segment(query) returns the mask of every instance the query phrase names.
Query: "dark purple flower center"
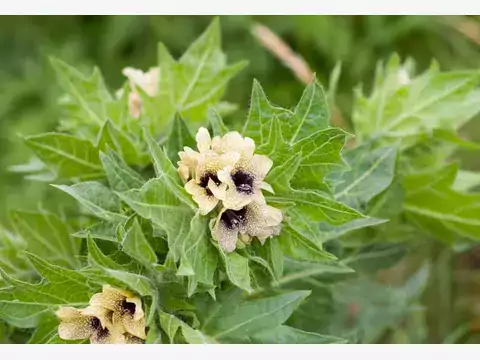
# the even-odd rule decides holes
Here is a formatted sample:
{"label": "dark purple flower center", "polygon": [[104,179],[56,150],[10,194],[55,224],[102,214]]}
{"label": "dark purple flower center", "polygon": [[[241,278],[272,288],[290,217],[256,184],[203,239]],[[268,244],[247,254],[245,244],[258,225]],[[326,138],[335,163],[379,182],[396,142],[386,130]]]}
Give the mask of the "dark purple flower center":
{"label": "dark purple flower center", "polygon": [[254,179],[252,175],[248,173],[242,171],[238,171],[233,174],[232,175],[232,179],[236,187],[237,191],[245,194],[249,195],[253,193],[253,185]]}

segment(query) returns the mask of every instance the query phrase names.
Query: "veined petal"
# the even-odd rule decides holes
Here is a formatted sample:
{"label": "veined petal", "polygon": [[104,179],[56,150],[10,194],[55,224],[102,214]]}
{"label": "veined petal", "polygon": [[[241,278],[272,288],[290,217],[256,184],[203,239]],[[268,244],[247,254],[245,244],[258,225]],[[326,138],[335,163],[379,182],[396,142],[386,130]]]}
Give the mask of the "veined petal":
{"label": "veined petal", "polygon": [[125,335],[124,333],[125,340],[125,344],[143,344],[144,342],[142,339],[135,336],[131,335],[127,333]]}
{"label": "veined petal", "polygon": [[196,135],[197,147],[200,153],[206,152],[210,150],[211,144],[211,138],[209,133],[207,129],[203,127],[200,127]]}
{"label": "veined petal", "polygon": [[[81,340],[90,338],[96,329],[95,326],[95,318],[93,317],[82,314],[81,310],[71,307],[62,307],[55,313],[61,321],[58,328],[58,333],[60,338],[66,340]],[[100,320],[96,320],[100,325]]]}
{"label": "veined petal", "polygon": [[215,184],[215,182],[210,178],[208,182],[208,187],[209,189],[212,193],[214,197],[220,200],[226,199],[225,198],[226,194],[227,184],[223,183],[219,185]]}
{"label": "veined petal", "polygon": [[115,328],[122,333],[128,333],[134,336],[142,339],[146,339],[145,326],[145,320],[143,316],[141,319],[135,320],[131,314],[127,313],[113,313],[113,323]]}
{"label": "veined petal", "polygon": [[218,203],[219,200],[214,196],[208,194],[207,189],[197,184],[197,182],[193,179],[186,184],[185,183],[185,188],[188,193],[192,195],[193,200],[196,202],[199,207],[200,212],[202,215],[206,215],[214,209]]}
{"label": "veined petal", "polygon": [[222,249],[226,252],[231,252],[235,250],[238,239],[239,231],[242,222],[241,218],[241,214],[237,214],[231,210],[226,209],[224,208],[220,213],[213,228],[212,233],[213,238],[217,241]]}
{"label": "veined petal", "polygon": [[256,177],[263,180],[273,165],[273,161],[271,159],[264,155],[259,155],[257,154],[253,156],[251,160],[252,170],[256,176]]}

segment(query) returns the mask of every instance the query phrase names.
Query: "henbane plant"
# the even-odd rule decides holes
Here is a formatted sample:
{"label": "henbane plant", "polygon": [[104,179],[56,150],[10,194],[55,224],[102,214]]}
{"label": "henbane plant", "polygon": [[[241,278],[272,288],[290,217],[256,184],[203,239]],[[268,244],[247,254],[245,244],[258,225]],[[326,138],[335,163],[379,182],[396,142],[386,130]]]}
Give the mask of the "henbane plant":
{"label": "henbane plant", "polygon": [[[385,290],[372,280],[373,272],[397,264],[410,250],[439,241],[454,244],[480,239],[479,194],[469,191],[480,183],[478,174],[461,172],[449,159],[456,147],[479,149],[477,145],[457,137],[456,130],[480,110],[479,71],[442,72],[435,66],[415,77],[411,60],[403,63],[393,55],[386,65],[379,63],[373,89],[368,97],[356,89],[351,133],[331,125],[328,103],[334,98],[334,82],[326,92],[314,78],[292,109],[272,104],[258,82],[254,81],[248,113],[240,127],[222,120],[239,106],[221,100],[229,80],[246,66],[245,62],[229,65],[220,47],[220,25],[216,19],[177,61],[161,43],[158,48],[159,62],[146,73],[130,67],[125,69],[126,84],[114,94],[106,87],[98,69],[89,78],[57,59],[51,59],[65,93],[61,103],[65,111],[57,132],[30,136],[24,139],[36,156],[35,166],[24,166],[30,178],[45,181],[78,201],[78,212],[12,211],[10,227],[1,230],[0,267],[0,318],[11,330],[28,329],[29,343],[89,342],[94,343],[315,343],[374,342],[385,328],[392,327],[408,314],[410,303],[418,298],[428,277],[428,263],[418,263],[409,280],[401,287]],[[368,293],[380,292],[391,300],[381,321],[362,315],[352,327],[345,319],[359,288]]]}

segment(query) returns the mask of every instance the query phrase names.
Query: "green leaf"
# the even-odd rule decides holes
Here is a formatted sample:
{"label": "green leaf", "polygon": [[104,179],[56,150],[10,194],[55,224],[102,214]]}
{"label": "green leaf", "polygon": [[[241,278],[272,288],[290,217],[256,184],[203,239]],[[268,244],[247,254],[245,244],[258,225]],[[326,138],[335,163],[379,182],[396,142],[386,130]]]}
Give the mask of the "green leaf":
{"label": "green leaf", "polygon": [[225,267],[225,271],[229,280],[236,286],[248,292],[252,292],[250,274],[249,263],[248,259],[234,252],[226,254],[223,250],[219,249],[219,252],[223,261]]}
{"label": "green leaf", "polygon": [[172,344],[174,340],[179,328],[181,327],[183,322],[175,316],[171,314],[166,313],[160,310],[159,312],[159,316],[160,324],[163,330],[167,335],[170,341]]}
{"label": "green leaf", "polygon": [[252,138],[256,144],[263,144],[267,141],[271,126],[271,122],[275,116],[282,117],[289,117],[293,116],[293,112],[271,105],[258,81],[254,79],[252,90],[248,116],[242,131],[243,136]]}
{"label": "green leaf", "polygon": [[46,133],[38,135],[30,136],[25,138],[26,143],[47,166],[54,173],[57,178],[78,181],[100,178],[103,177],[103,170],[99,158],[98,151],[90,141],[84,140],[71,135],[59,133]]}
{"label": "green leaf", "polygon": [[192,328],[183,322],[181,326],[182,330],[182,333],[186,341],[190,344],[215,344],[216,342],[212,339],[204,334],[200,331]]}
{"label": "green leaf", "polygon": [[453,189],[460,192],[467,192],[473,189],[478,187],[480,184],[480,173],[478,172],[463,170],[459,170],[452,186]]}
{"label": "green leaf", "polygon": [[197,207],[193,205],[191,197],[189,197],[181,184],[181,181],[175,168],[165,152],[165,150],[162,150],[148,132],[144,132],[144,137],[147,142],[157,177],[163,179],[166,188],[180,200],[180,201],[194,209]]}
{"label": "green leaf", "polygon": [[107,120],[102,127],[98,135],[97,148],[105,153],[109,149],[111,149],[121,157],[127,164],[144,165],[148,162],[148,155],[141,152],[137,143],[133,136],[125,131],[122,131],[115,126],[110,120]]}
{"label": "green leaf", "polygon": [[93,266],[101,268],[105,268],[117,270],[121,270],[124,268],[113,260],[109,257],[104,254],[96,244],[92,237],[89,233],[87,236],[88,260],[88,262]]}
{"label": "green leaf", "polygon": [[59,326],[59,321],[57,317],[50,313],[46,313],[39,322],[39,325],[28,341],[28,344],[46,344],[53,337],[57,334],[58,324]]}
{"label": "green leaf", "polygon": [[282,252],[287,256],[297,259],[301,259],[313,261],[322,261],[328,259],[334,259],[335,257],[322,249],[322,244],[313,240],[312,238],[304,236],[290,227],[289,225],[283,228],[278,239]]}
{"label": "green leaf", "polygon": [[275,329],[266,331],[249,336],[252,343],[261,344],[345,344],[346,340],[337,337],[308,332],[288,326],[282,325]]}
{"label": "green leaf", "polygon": [[425,231],[447,242],[452,242],[457,235],[480,241],[480,194],[476,193],[467,194],[456,191],[451,188],[456,177],[457,169],[456,164],[446,166],[441,170],[410,175],[404,179],[405,197],[404,208],[408,219]]}
{"label": "green leaf", "polygon": [[60,84],[67,93],[64,103],[68,119],[62,120],[62,128],[69,131],[89,137],[92,140],[94,135],[108,117],[108,106],[113,100],[105,85],[99,70],[95,68],[92,75],[88,78],[69,65],[58,59],[51,58],[51,63],[58,76]]}
{"label": "green leaf", "polygon": [[292,144],[310,136],[313,133],[328,127],[330,116],[325,94],[322,88],[314,77],[306,88],[300,100],[295,108],[294,115],[295,115],[289,123],[287,123],[288,127],[285,134],[292,134],[288,138],[290,143]]}
{"label": "green leaf", "polygon": [[347,133],[339,128],[329,128],[313,133],[293,145],[292,149],[294,153],[301,154],[302,158],[298,168],[293,178],[292,185],[295,188],[323,189],[324,185],[324,177],[332,170],[338,170],[346,167],[341,155],[341,151],[344,145]]}
{"label": "green leaf", "polygon": [[76,268],[80,265],[78,257],[80,249],[80,240],[70,237],[70,229],[65,221],[54,215],[44,211],[40,212],[11,211],[11,219],[16,231],[26,243],[28,250],[54,263],[74,268]]}
{"label": "green leaf", "polygon": [[257,300],[247,301],[241,304],[230,313],[226,312],[221,318],[217,318],[210,322],[208,328],[205,330],[207,334],[218,340],[232,340],[239,339],[270,329],[274,329],[286,321],[297,307],[310,293],[309,291],[295,291],[287,293]]}
{"label": "green leaf", "polygon": [[247,62],[240,62],[230,66],[226,65],[226,58],[220,47],[220,32],[218,19],[214,19],[208,28],[187,50],[177,62],[168,53],[162,44],[159,48],[159,64],[161,75],[159,86],[159,93],[153,98],[142,96],[143,105],[149,120],[150,131],[157,135],[161,133],[162,127],[178,113],[184,118],[192,122],[204,122],[209,108],[218,104],[225,90],[227,82],[246,66]]}
{"label": "green leaf", "polygon": [[213,136],[222,136],[228,132],[228,128],[225,125],[219,113],[214,109],[210,109],[207,114],[207,115],[210,125],[212,129]]}
{"label": "green leaf", "polygon": [[[183,243],[183,248],[181,254],[181,265],[176,275],[180,275],[193,276],[192,281],[212,286],[214,285],[213,279],[214,273],[217,267],[218,257],[215,248],[209,240],[210,236],[207,219],[199,214],[197,214],[192,219],[189,227],[190,230]],[[192,273],[191,274],[183,273],[187,267],[191,269]]]}
{"label": "green leaf", "polygon": [[97,217],[113,222],[121,222],[126,220],[126,216],[120,214],[121,210],[121,205],[120,201],[110,189],[98,182],[88,181],[69,186],[65,185],[52,185],[52,186],[61,190],[72,196],[74,198],[89,211]]}
{"label": "green leaf", "polygon": [[9,276],[0,269],[1,274],[8,287],[0,288],[0,317],[15,326],[22,327],[33,327],[37,326],[39,320],[45,313],[55,309],[59,306],[86,306],[94,292],[100,288],[100,285],[91,284],[85,276],[79,272],[60,267],[49,263],[32,254],[28,254],[29,259],[35,268],[46,280],[39,283],[33,284],[17,280]]}
{"label": "green leaf", "polygon": [[166,149],[169,158],[172,159],[179,160],[178,152],[183,150],[184,146],[185,147],[195,148],[196,144],[195,139],[191,133],[186,122],[181,116],[177,114],[174,119],[172,123],[171,129],[168,138]]}
{"label": "green leaf", "polygon": [[368,202],[387,188],[392,183],[395,171],[396,149],[391,147],[385,147],[374,149],[369,144],[365,144],[345,153],[344,157],[350,169],[346,171],[330,173],[328,180],[332,185],[336,200],[358,210],[363,208]]}
{"label": "green leaf", "polygon": [[183,243],[189,231],[190,222],[193,216],[193,212],[188,207],[184,206],[168,186],[169,180],[165,179],[169,176],[163,173],[161,177],[149,180],[139,191],[135,189],[122,193],[118,193],[118,196],[142,217],[150,220],[167,233],[167,240],[169,245],[169,249],[175,262],[179,260],[183,249]]}
{"label": "green leaf", "polygon": [[122,243],[123,251],[146,266],[151,266],[157,263],[157,259],[154,251],[144,235],[141,227],[137,219],[135,219],[132,225],[125,235]]}
{"label": "green leaf", "polygon": [[409,74],[405,64],[400,64],[398,56],[393,56],[383,70],[382,66],[378,66],[376,84],[368,99],[359,92],[356,97],[353,115],[353,120],[359,140],[375,136],[382,136],[392,142],[405,141],[410,136],[436,129],[457,129],[476,114],[480,109],[480,92],[478,88],[480,77],[478,70],[466,71],[439,72],[437,68],[432,67],[421,75],[414,78]]}
{"label": "green leaf", "polygon": [[106,221],[103,221],[96,223],[89,227],[72,234],[72,236],[80,238],[87,238],[87,235],[89,234],[94,238],[113,242],[117,243],[118,241],[115,231],[118,224],[117,223],[113,223]]}
{"label": "green leaf", "polygon": [[100,152],[100,158],[106,173],[111,188],[116,191],[126,191],[132,188],[140,188],[145,182],[142,176],[128,166],[113,150],[107,149],[107,153]]}

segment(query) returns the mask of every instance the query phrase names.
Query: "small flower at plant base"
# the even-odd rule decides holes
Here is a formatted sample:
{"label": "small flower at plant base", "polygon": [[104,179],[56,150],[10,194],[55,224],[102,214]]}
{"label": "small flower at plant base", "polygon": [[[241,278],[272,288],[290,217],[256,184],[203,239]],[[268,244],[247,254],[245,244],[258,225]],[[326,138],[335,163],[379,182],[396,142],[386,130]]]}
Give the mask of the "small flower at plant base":
{"label": "small flower at plant base", "polygon": [[239,240],[247,245],[255,236],[263,244],[266,239],[274,235],[278,235],[280,231],[280,224],[283,218],[282,212],[274,207],[261,203],[252,202],[239,210],[235,210],[223,208],[216,220],[212,230],[212,236],[226,252],[232,252],[236,247]]}
{"label": "small flower at plant base", "polygon": [[145,73],[141,70],[128,67],[122,70],[123,75],[127,77],[130,81],[131,89],[134,90],[138,87],[142,89],[145,93],[151,97],[155,97],[158,92],[158,85],[160,78],[160,70],[158,67],[150,68],[149,71]]}
{"label": "small flower at plant base", "polygon": [[220,181],[228,185],[224,198],[221,199],[224,207],[228,209],[239,210],[251,202],[266,203],[261,190],[264,189],[273,193],[273,190],[269,184],[263,181],[273,164],[272,160],[265,156],[256,154],[249,158],[243,157],[232,166],[226,167],[218,172],[217,176]]}
{"label": "small flower at plant base", "polygon": [[185,186],[186,191],[193,196],[193,200],[198,204],[201,214],[205,215],[212,211],[217,205],[220,199],[225,199],[227,184],[222,184],[220,180],[218,179],[217,174],[221,169],[235,164],[239,157],[238,153],[231,152],[221,155],[211,151],[206,153],[200,153],[197,160],[197,166],[195,170],[195,178],[190,180]]}
{"label": "small flower at plant base", "polygon": [[127,333],[141,339],[146,339],[145,326],[145,316],[142,308],[142,304],[140,299],[130,292],[105,285],[103,288],[101,293],[94,294],[90,301],[90,305],[107,309],[112,312],[112,327],[121,329],[123,333]]}
{"label": "small flower at plant base", "polygon": [[107,309],[96,307],[90,307],[81,310],[71,307],[62,307],[55,313],[61,322],[58,328],[58,333],[60,338],[66,340],[79,340],[90,339],[90,343],[95,344],[121,344],[125,343],[125,338],[120,329],[112,326],[112,312]]}

